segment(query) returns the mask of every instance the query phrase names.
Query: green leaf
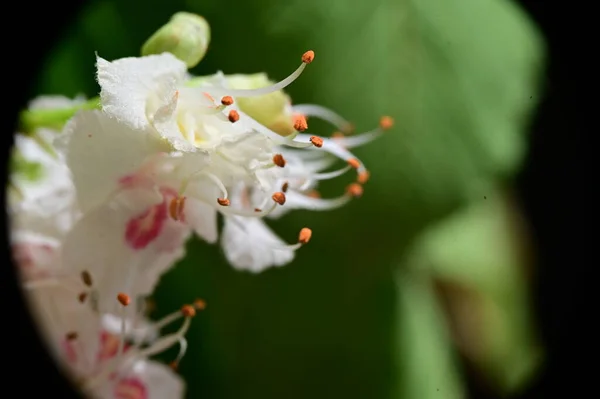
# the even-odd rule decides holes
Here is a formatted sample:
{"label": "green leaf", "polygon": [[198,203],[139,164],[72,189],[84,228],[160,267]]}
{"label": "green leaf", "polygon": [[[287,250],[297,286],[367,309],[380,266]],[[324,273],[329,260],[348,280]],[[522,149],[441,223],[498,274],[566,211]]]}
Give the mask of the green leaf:
{"label": "green leaf", "polygon": [[529,237],[516,209],[504,193],[495,192],[484,201],[467,208],[428,228],[418,239],[408,261],[412,270],[430,276],[446,302],[458,341],[465,355],[487,374],[488,382],[502,393],[509,393],[521,387],[535,371],[541,360],[541,349],[537,341],[530,310],[527,279],[531,261],[528,256]]}
{"label": "green leaf", "polygon": [[261,14],[273,34],[290,34],[301,44],[293,46],[296,53],[313,46],[317,58],[297,84],[311,91],[299,89],[294,101],[313,101],[330,106],[353,119],[360,129],[370,129],[382,113],[395,117],[397,129],[359,153],[374,173],[367,190],[385,212],[378,212],[376,222],[385,222],[390,213],[419,227],[466,201],[483,198],[491,182],[510,177],[520,166],[526,147],[525,129],[531,112],[538,99],[538,76],[543,58],[542,43],[537,31],[511,0],[376,0],[367,2],[302,0],[288,2],[264,2],[269,5]]}
{"label": "green leaf", "polygon": [[397,336],[396,359],[399,377],[397,394],[393,397],[405,399],[436,399],[440,398],[451,399],[461,399],[466,397],[452,348],[452,344],[445,328],[442,311],[439,307],[434,294],[427,278],[406,273],[400,273],[396,279],[398,300],[396,332]]}

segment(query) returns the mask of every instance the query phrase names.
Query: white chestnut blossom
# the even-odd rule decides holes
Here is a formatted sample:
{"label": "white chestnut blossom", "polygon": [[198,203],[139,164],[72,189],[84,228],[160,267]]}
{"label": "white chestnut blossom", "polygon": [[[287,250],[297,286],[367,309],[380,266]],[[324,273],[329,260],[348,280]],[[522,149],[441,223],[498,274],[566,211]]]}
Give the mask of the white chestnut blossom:
{"label": "white chestnut blossom", "polygon": [[[269,86],[252,89],[230,89],[228,78],[220,72],[195,85],[184,63],[168,53],[125,58],[110,62],[98,57],[97,63],[102,111],[80,111],[70,122],[64,131],[67,163],[73,174],[80,205],[86,214],[74,229],[68,241],[69,264],[87,269],[99,269],[89,262],[118,265],[142,263],[180,248],[190,229],[209,243],[218,239],[217,212],[225,217],[221,241],[226,257],[235,268],[259,272],[271,266],[280,266],[292,261],[295,251],[310,239],[310,229],[302,229],[296,244],[285,244],[264,222],[263,217],[280,215],[284,209],[328,210],[342,206],[354,196],[359,196],[368,173],[364,165],[347,149],[371,141],[390,125],[389,118],[372,132],[333,140],[299,132],[307,129],[306,117],[321,118],[344,130],[349,123],[328,109],[314,105],[287,106],[288,117],[294,128],[291,135],[281,135],[261,124],[237,106],[235,98],[261,96],[279,91],[294,81],[314,58],[314,52],[304,53],[300,67],[284,80]],[[356,169],[358,183],[350,184],[348,191],[336,199],[320,199],[310,194],[319,181],[339,176],[351,169]],[[332,172],[322,172],[335,162],[336,158],[346,161],[348,165]],[[135,281],[137,267],[126,280]],[[85,253],[92,247],[93,257]]]}

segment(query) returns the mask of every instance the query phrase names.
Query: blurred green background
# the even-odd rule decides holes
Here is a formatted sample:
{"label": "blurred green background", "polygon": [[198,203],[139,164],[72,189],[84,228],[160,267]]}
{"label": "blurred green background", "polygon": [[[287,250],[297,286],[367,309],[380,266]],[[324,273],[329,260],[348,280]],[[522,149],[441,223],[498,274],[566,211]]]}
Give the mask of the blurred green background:
{"label": "blurred green background", "polygon": [[[527,149],[527,123],[541,95],[538,86],[544,61],[544,43],[536,29],[516,5],[507,0],[266,0],[221,2],[213,0],[118,0],[90,2],[41,67],[36,94],[95,95],[100,91],[95,81],[95,52],[107,60],[139,55],[141,44],[177,11],[195,12],[207,18],[213,30],[207,57],[191,71],[195,74],[265,72],[278,81],[296,68],[302,52],[313,48],[317,59],[287,91],[296,103],[318,103],[334,109],[355,123],[358,132],[372,128],[383,113],[394,117],[397,125],[386,136],[356,152],[373,174],[362,198],[337,211],[324,213],[296,212],[270,225],[288,241],[294,241],[299,227],[311,226],[314,237],[292,264],[256,275],[233,271],[218,248],[193,240],[188,245],[188,257],[164,277],[156,294],[156,318],[199,296],[208,300],[208,309],[195,319],[189,334],[189,351],[179,367],[188,384],[188,398],[401,398],[405,399],[466,398],[465,367],[476,370],[477,381],[501,395],[515,391],[526,381],[542,358],[532,327],[527,288],[532,259],[527,246],[527,229],[510,194],[511,178],[519,170]],[[320,187],[324,196],[336,196],[350,181],[350,177]],[[171,351],[162,357],[169,362],[176,354]]]}

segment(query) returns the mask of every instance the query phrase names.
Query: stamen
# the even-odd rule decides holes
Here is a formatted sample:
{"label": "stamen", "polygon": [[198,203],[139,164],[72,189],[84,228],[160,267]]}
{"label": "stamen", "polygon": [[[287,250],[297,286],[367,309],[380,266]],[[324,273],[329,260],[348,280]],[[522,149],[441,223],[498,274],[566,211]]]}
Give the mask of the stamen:
{"label": "stamen", "polygon": [[88,296],[88,293],[86,292],[81,292],[78,296],[78,300],[80,303],[84,303]]}
{"label": "stamen", "polygon": [[305,116],[301,114],[295,114],[293,117],[294,122],[293,125],[294,129],[301,132],[307,130],[308,126],[307,121]]}
{"label": "stamen", "polygon": [[66,338],[68,341],[72,341],[78,338],[78,333],[73,331],[66,333]]}
{"label": "stamen", "polygon": [[272,195],[272,199],[277,203],[280,205],[284,205],[286,201],[286,197],[284,193],[282,192],[277,192]]}
{"label": "stamen", "polygon": [[315,136],[311,136],[309,140],[315,147],[320,148],[322,147],[324,142],[322,138]]}
{"label": "stamen", "polygon": [[302,57],[302,62],[306,64],[310,64],[314,59],[315,55],[314,51],[310,50],[304,53]]}
{"label": "stamen", "polygon": [[357,183],[353,183],[348,186],[346,190],[348,194],[356,198],[361,197],[364,191],[364,190],[362,186]]}
{"label": "stamen", "polygon": [[180,197],[182,196],[171,199],[171,200],[169,204],[169,215],[172,219],[176,221],[181,220],[183,215],[183,211],[185,206],[186,197]]}
{"label": "stamen", "polygon": [[232,105],[234,102],[233,98],[230,96],[225,96],[221,98],[221,103],[226,106]]}
{"label": "stamen", "polygon": [[286,160],[284,158],[282,154],[275,154],[273,157],[273,163],[279,167],[283,168],[286,164]]}
{"label": "stamen", "polygon": [[282,188],[282,192],[285,193],[287,192],[289,187],[289,183],[287,181],[283,183]]}
{"label": "stamen", "polygon": [[235,110],[230,110],[228,116],[229,121],[233,123],[237,122],[238,121],[240,117],[238,112]]}
{"label": "stamen", "polygon": [[81,277],[83,282],[86,286],[91,287],[93,282],[91,275],[88,271],[84,271],[81,273]]}
{"label": "stamen", "polygon": [[197,310],[205,310],[207,306],[206,301],[202,299],[198,299],[194,300],[193,304]]}
{"label": "stamen", "polygon": [[315,117],[323,120],[327,122],[346,133],[349,133],[351,125],[350,122],[332,110],[322,106],[314,104],[302,104],[298,105],[294,105],[291,111],[300,113],[309,117]]}
{"label": "stamen", "polygon": [[360,163],[358,159],[354,158],[352,158],[347,161],[350,166],[355,169],[358,169],[360,167]]}
{"label": "stamen", "polygon": [[306,228],[302,228],[299,234],[298,242],[301,244],[306,244],[310,241],[312,234],[312,230],[308,228],[304,227]]}
{"label": "stamen", "polygon": [[392,128],[394,124],[394,122],[392,118],[388,116],[385,116],[381,117],[379,125],[382,130],[388,130]]}
{"label": "stamen", "polygon": [[365,171],[358,174],[357,181],[360,184],[364,184],[369,180],[370,176],[370,172],[369,171]]}
{"label": "stamen", "polygon": [[194,306],[190,305],[183,305],[181,309],[182,314],[186,317],[194,317],[196,314],[196,310]]}
{"label": "stamen", "polygon": [[123,293],[119,293],[117,296],[117,299],[121,305],[125,307],[129,305],[131,301],[131,299],[128,295]]}
{"label": "stamen", "polygon": [[215,95],[227,95],[235,97],[253,97],[260,96],[281,90],[285,88],[299,77],[302,73],[307,65],[314,60],[314,51],[308,51],[302,55],[302,62],[296,70],[286,78],[279,82],[269,86],[256,89],[229,89],[225,87],[206,87],[202,89]]}
{"label": "stamen", "polygon": [[321,195],[319,191],[315,189],[312,190],[306,194],[307,196],[311,198],[320,199],[321,197]]}
{"label": "stamen", "polygon": [[229,206],[230,204],[230,200],[226,198],[217,198],[217,203],[222,206]]}
{"label": "stamen", "polygon": [[187,340],[183,337],[181,337],[178,341],[180,348],[179,352],[175,360],[170,363],[170,367],[175,371],[177,371],[179,366],[180,361],[181,361],[185,354],[187,350],[188,345]]}

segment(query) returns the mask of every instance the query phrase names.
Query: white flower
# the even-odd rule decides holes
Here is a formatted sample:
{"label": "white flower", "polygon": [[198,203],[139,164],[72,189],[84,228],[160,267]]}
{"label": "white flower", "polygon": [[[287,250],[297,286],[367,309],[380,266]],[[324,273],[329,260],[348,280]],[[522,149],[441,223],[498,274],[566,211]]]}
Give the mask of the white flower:
{"label": "white flower", "polygon": [[[220,73],[193,86],[184,63],[169,54],[125,58],[111,62],[98,57],[97,64],[103,112],[80,112],[66,129],[70,140],[67,159],[74,176],[81,204],[87,209],[100,208],[94,225],[117,218],[108,216],[108,209],[124,208],[114,202],[128,190],[122,182],[127,181],[148,204],[133,206],[128,214],[115,223],[114,237],[121,237],[126,218],[137,216],[158,203],[166,224],[165,208],[171,219],[188,225],[209,243],[217,239],[216,212],[225,215],[225,226],[221,240],[227,257],[234,267],[259,272],[270,266],[280,266],[292,260],[295,252],[306,240],[290,245],[285,244],[263,223],[262,217],[283,213],[276,208],[327,210],[341,206],[362,193],[362,186],[356,183],[337,199],[319,199],[309,194],[319,181],[336,177],[353,168],[357,171],[359,183],[364,183],[368,175],[366,168],[347,148],[366,143],[381,134],[382,128],[366,134],[334,140],[298,133],[306,129],[306,117],[317,117],[330,122],[341,129],[346,129],[349,123],[328,109],[314,105],[288,106],[289,117],[297,131],[285,137],[263,126],[237,106],[235,98],[259,96],[277,92],[295,80],[315,55],[307,51],[299,68],[283,81],[256,89],[231,89],[226,76]],[[320,173],[335,162],[338,157],[349,164],[334,172]],[[90,244],[78,243],[76,247],[87,248]],[[89,237],[98,235],[86,230]],[[124,200],[135,205],[135,201]]]}
{"label": "white flower", "polygon": [[[78,302],[76,307],[59,307],[52,315],[52,335],[48,341],[53,353],[61,366],[81,390],[92,398],[109,399],[137,398],[141,399],[184,398],[184,382],[169,367],[148,358],[179,344],[180,352],[172,367],[175,368],[185,353],[187,346],[185,335],[197,310],[203,308],[204,304],[200,301],[196,306],[188,305],[153,324],[144,319],[142,308],[138,308],[134,317],[115,317],[96,312],[93,308],[92,294],[86,300]],[[174,333],[162,336],[158,335],[158,330],[184,317],[183,325]],[[118,298],[124,316],[127,308],[132,307],[127,296],[122,293]],[[46,296],[46,300],[53,300],[54,294]]]}

